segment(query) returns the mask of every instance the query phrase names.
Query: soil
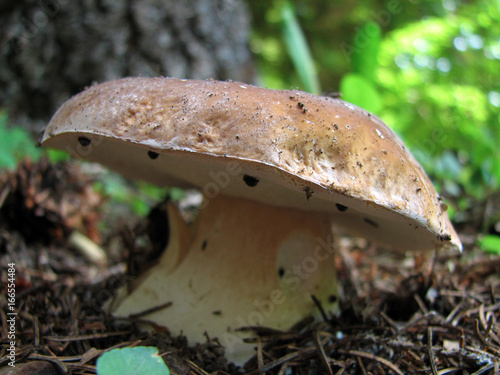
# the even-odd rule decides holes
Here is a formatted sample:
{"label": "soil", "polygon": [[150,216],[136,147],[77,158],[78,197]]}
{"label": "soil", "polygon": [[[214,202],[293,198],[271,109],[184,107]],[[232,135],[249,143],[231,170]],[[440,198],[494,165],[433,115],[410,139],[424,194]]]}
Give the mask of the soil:
{"label": "soil", "polygon": [[[206,343],[191,345],[185,337],[172,337],[167,328],[158,327],[139,316],[128,319],[115,319],[106,311],[106,303],[121,286],[154,261],[168,239],[166,235],[159,237],[154,225],[166,214],[161,201],[146,219],[121,211],[93,187],[93,178],[82,172],[76,163],[52,164],[43,159],[36,163],[24,160],[14,172],[4,172],[0,177],[0,257],[2,283],[0,293],[1,343],[0,374],[95,374],[96,357],[109,349],[130,346],[155,346],[173,374],[233,374],[252,373],[289,374],[500,374],[500,257],[480,251],[474,243],[494,212],[491,202],[477,202],[473,211],[461,213],[461,223],[455,223],[464,244],[464,253],[396,254],[375,246],[366,240],[344,237],[336,257],[341,287],[339,301],[342,313],[338,316],[323,315],[323,321],[303,320],[286,332],[256,327],[247,327],[254,335],[250,341],[256,348],[256,355],[240,368],[228,362],[217,339],[208,337]],[[84,246],[70,245],[75,232],[82,233],[105,250],[105,257],[91,257]],[[10,334],[15,337],[15,369],[9,365]],[[15,284],[15,304],[9,299],[10,280]],[[13,332],[9,310],[12,305],[16,314]],[[152,332],[143,332],[144,323],[150,326]]]}

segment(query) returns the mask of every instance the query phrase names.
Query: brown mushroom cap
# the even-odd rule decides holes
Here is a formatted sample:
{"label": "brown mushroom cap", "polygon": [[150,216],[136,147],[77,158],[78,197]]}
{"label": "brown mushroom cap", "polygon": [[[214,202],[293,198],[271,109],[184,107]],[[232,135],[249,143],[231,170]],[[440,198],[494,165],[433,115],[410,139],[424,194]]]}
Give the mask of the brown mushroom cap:
{"label": "brown mushroom cap", "polygon": [[426,174],[398,137],[377,117],[353,105],[338,99],[315,96],[304,92],[289,90],[271,90],[235,82],[185,80],[168,78],[127,78],[93,86],[70,99],[55,114],[41,139],[44,146],[66,150],[74,156],[101,163],[129,177],[143,179],[162,186],[198,187],[209,200],[220,193],[278,206],[330,213],[337,223],[352,232],[399,249],[418,250],[446,246],[461,250],[461,243],[450,222],[440,198]]}

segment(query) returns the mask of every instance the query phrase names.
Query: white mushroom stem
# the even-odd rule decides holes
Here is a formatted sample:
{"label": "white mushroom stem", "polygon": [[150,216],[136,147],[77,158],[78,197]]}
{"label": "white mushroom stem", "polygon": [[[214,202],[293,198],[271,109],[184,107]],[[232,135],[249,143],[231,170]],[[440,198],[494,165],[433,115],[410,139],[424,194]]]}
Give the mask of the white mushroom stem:
{"label": "white mushroom stem", "polygon": [[[326,312],[335,312],[337,291],[331,225],[328,215],[269,206],[241,199],[220,196],[209,201],[199,215],[194,225],[195,232],[192,242],[181,240],[179,236],[185,237],[185,230],[172,230],[183,227],[180,216],[170,212],[171,237],[170,242],[159,264],[152,268],[135,288],[114,311],[115,316],[128,316],[171,302],[171,306],[142,317],[167,327],[175,334],[184,333],[192,343],[206,341],[205,332],[212,338],[217,338],[226,348],[226,353],[231,360],[240,363],[248,359],[253,353],[253,346],[241,341],[246,335],[236,329],[247,326],[263,326],[278,329],[287,329],[304,317],[318,311],[313,302],[312,295],[316,297]],[[190,248],[179,248],[186,245]]]}

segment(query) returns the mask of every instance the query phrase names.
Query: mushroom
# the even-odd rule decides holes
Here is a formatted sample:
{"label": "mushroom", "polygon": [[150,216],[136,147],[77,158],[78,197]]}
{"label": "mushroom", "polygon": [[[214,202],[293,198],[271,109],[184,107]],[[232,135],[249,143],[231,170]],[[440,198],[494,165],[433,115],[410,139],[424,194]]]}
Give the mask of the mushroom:
{"label": "mushroom", "polygon": [[284,330],[315,311],[315,298],[326,312],[336,313],[335,239],[332,224],[382,245],[405,251],[431,250],[444,247],[461,250],[461,243],[449,220],[445,206],[422,168],[395,134],[376,116],[337,98],[321,97],[298,91],[265,89],[237,82],[206,81],[165,78],[127,78],[92,86],[64,103],[51,120],[43,136],[42,146],[65,150],[75,157],[101,163],[129,178],[145,180],[161,186],[197,187],[205,195],[200,214],[189,228],[173,207],[169,208],[171,239],[159,262],[134,283],[132,290],[114,306],[114,315],[127,316],[148,310],[146,318],[198,342],[210,337],[218,337],[230,359],[241,363],[254,349],[240,339],[246,335],[237,328],[260,325]]}

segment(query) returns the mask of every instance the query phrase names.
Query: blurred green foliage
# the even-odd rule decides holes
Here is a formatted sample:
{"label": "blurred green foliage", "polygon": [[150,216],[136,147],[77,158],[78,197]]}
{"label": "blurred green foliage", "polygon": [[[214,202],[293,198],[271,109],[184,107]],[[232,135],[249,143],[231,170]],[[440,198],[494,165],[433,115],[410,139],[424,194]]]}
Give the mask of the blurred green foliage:
{"label": "blurred green foliage", "polygon": [[454,11],[441,16],[433,16],[404,26],[388,34],[384,39],[379,57],[380,66],[377,79],[383,93],[384,107],[380,114],[403,138],[427,171],[439,179],[448,192],[456,195],[465,194],[481,198],[500,186],[500,131],[499,126],[500,84],[500,3],[496,1],[480,1],[461,5]]}
{"label": "blurred green foliage", "polygon": [[494,235],[485,235],[478,239],[478,244],[481,249],[486,252],[497,255],[500,255],[500,236]]}
{"label": "blurred green foliage", "polygon": [[[345,2],[325,0],[297,0],[293,2],[297,20],[309,44],[321,84],[325,91],[341,91],[343,98],[375,113],[399,134],[442,192],[449,196],[455,196],[459,203],[458,209],[464,209],[476,199],[483,199],[500,187],[500,4],[497,0],[474,0],[466,2],[457,0],[366,0],[362,2]],[[257,57],[263,86],[274,88],[298,88],[307,90],[290,57],[280,29],[282,22],[279,11],[282,1],[271,2],[258,0],[247,2],[253,13],[254,29],[250,46]]]}
{"label": "blurred green foliage", "polygon": [[130,207],[135,214],[144,217],[148,215],[152,206],[162,201],[167,197],[174,201],[180,201],[185,195],[184,190],[174,187],[160,187],[141,181],[128,181],[118,174],[110,171],[94,184],[94,188],[104,195],[109,197],[114,204],[123,204]]}
{"label": "blurred green foliage", "polygon": [[31,137],[24,129],[17,127],[7,128],[7,115],[5,111],[0,111],[0,169],[11,169],[15,168],[19,160],[28,157],[33,160],[37,160],[41,154],[41,150],[36,147]]}
{"label": "blurred green foliage", "polygon": [[382,107],[381,97],[376,85],[376,73],[378,65],[378,59],[380,44],[382,40],[381,28],[377,23],[370,21],[358,30],[354,37],[354,42],[358,41],[358,45],[350,46],[343,45],[344,51],[351,64],[351,72],[344,75],[341,80],[340,85],[340,90],[343,100],[353,103],[365,109],[374,113],[378,113]]}
{"label": "blurred green foliage", "polygon": [[297,19],[295,13],[292,3],[289,1],[282,1],[280,11],[283,39],[287,48],[287,51],[293,61],[294,67],[306,91],[316,94],[320,94],[320,86],[313,59],[309,50],[307,42]]}

